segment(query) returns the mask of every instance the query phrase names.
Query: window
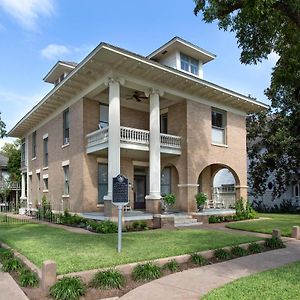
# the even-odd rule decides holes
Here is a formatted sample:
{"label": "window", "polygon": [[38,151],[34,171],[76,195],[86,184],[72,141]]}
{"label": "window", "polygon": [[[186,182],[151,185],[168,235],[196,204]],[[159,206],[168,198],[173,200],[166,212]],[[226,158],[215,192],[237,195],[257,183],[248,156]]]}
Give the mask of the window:
{"label": "window", "polygon": [[170,167],[166,167],[162,170],[161,177],[161,192],[162,196],[166,195],[171,193],[171,169]]}
{"label": "window", "polygon": [[32,133],[32,158],[36,158],[36,131]]}
{"label": "window", "polygon": [[107,195],[108,189],[108,166],[109,165],[100,163],[99,165],[98,163],[98,204],[100,204],[104,203],[103,198]]}
{"label": "window", "polygon": [[166,113],[162,114],[160,116],[160,132],[163,133],[167,134],[168,130],[168,114]]}
{"label": "window", "polygon": [[64,195],[69,195],[70,190],[69,187],[69,165],[65,165],[67,166],[63,166],[64,176]]}
{"label": "window", "polygon": [[212,141],[213,143],[222,144],[226,144],[226,135],[225,131],[226,125],[226,112],[220,110],[214,109],[212,109],[211,117],[212,123]]}
{"label": "window", "polygon": [[199,61],[190,57],[186,55],[181,53],[180,55],[181,61],[181,69],[190,73],[197,75],[199,75]]}
{"label": "window", "polygon": [[26,146],[25,139],[24,137],[21,141],[21,167],[25,167],[25,159],[26,155],[25,150],[26,152]]}
{"label": "window", "polygon": [[44,186],[43,192],[44,191],[48,191],[48,176],[47,178],[43,178]]}
{"label": "window", "polygon": [[69,108],[65,110],[64,109],[63,116],[63,145],[69,144]]}
{"label": "window", "polygon": [[108,111],[108,107],[109,109],[108,105],[100,104],[100,113],[99,128],[104,128],[108,127],[109,124],[108,119],[109,112]]}
{"label": "window", "polygon": [[44,149],[43,164],[44,167],[48,167],[48,137],[46,137],[45,139],[44,137],[43,144],[44,148],[42,149]]}

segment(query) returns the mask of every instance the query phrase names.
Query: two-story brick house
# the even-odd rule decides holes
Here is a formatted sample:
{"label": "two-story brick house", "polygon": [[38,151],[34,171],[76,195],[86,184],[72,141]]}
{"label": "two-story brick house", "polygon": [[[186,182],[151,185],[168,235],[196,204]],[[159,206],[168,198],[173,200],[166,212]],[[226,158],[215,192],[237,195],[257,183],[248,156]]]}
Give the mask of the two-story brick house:
{"label": "two-story brick house", "polygon": [[176,211],[191,212],[196,211],[195,194],[200,190],[211,196],[212,181],[216,172],[225,167],[231,171],[235,178],[235,187],[236,197],[247,197],[246,133],[245,120],[247,113],[259,111],[265,109],[265,105],[245,96],[202,79],[204,65],[214,59],[214,55],[180,38],[176,37],[146,57],[128,51],[103,42],[78,64],[59,61],[43,79],[55,86],[10,132],[9,136],[23,138],[23,162],[22,166],[23,182],[22,196],[31,206],[40,201],[44,193],[55,208],[61,210],[67,208],[74,212],[102,212],[109,217],[116,215],[111,203],[112,193],[112,178],[120,173],[128,177],[132,187],[130,191],[130,207],[134,210],[145,210],[151,213],[160,213],[161,195],[172,192],[176,194]]}

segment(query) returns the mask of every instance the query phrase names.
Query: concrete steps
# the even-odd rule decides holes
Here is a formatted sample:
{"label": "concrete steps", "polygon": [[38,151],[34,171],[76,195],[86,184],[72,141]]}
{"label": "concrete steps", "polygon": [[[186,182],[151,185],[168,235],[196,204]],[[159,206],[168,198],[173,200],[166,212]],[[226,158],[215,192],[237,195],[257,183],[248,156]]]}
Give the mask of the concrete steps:
{"label": "concrete steps", "polygon": [[202,223],[196,221],[198,220],[195,219],[191,217],[193,216],[187,215],[179,215],[174,217],[174,226],[177,227],[185,227],[201,225]]}

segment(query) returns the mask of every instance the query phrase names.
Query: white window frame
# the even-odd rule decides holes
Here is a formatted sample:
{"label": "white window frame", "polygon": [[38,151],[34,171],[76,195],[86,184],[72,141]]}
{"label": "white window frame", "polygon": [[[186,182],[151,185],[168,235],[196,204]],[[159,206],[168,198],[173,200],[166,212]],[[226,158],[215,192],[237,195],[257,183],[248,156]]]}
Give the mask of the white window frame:
{"label": "white window frame", "polygon": [[70,192],[70,169],[69,164],[66,164],[61,167],[63,167],[64,177],[64,191],[63,196],[69,196]]}
{"label": "white window frame", "polygon": [[[185,54],[180,52],[180,68],[182,71],[187,72],[194,75],[199,76],[199,60],[196,59],[189,56]],[[197,69],[196,70],[196,72],[193,71],[193,68]],[[184,66],[185,64],[185,68]]]}
{"label": "white window frame", "polygon": [[[226,131],[227,125],[227,115],[226,111],[225,111],[212,107],[211,112],[211,135],[212,144],[221,145],[227,145],[227,129]],[[213,124],[213,116],[212,118],[213,113],[217,113],[222,115],[222,125],[221,127],[214,125]],[[214,137],[216,133],[218,134],[222,133],[222,137],[223,135],[222,141],[217,140],[216,141]]]}

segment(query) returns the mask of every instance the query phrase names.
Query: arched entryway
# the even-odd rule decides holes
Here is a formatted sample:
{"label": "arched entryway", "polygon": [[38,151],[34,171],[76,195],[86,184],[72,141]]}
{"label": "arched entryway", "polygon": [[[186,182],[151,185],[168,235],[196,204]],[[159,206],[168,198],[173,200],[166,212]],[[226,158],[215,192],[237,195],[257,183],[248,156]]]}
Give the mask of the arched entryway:
{"label": "arched entryway", "polygon": [[229,208],[234,208],[236,199],[239,197],[235,186],[240,186],[240,181],[236,173],[233,169],[228,166],[221,164],[211,164],[202,170],[198,178],[199,192],[202,192],[208,195],[208,200],[206,208],[222,208],[226,209]]}

